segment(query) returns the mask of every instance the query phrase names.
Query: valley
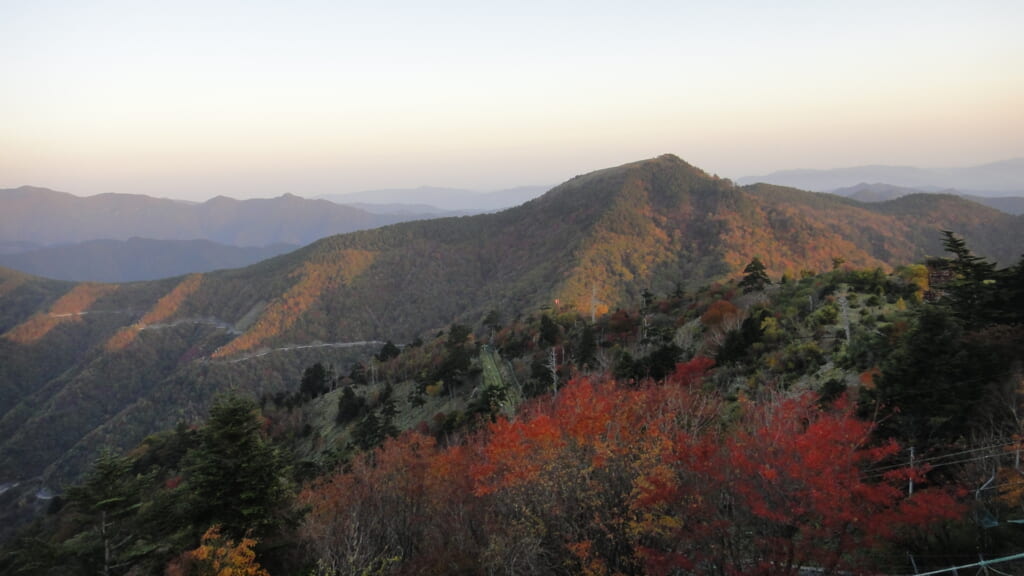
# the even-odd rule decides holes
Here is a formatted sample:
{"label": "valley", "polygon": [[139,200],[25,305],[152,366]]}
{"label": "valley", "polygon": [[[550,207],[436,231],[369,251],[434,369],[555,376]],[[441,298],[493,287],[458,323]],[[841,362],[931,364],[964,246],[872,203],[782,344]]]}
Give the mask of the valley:
{"label": "valley", "polygon": [[[701,402],[718,407],[708,422],[748,405],[783,410],[783,399],[838,398],[845,390],[865,408],[873,397],[880,411],[890,406],[889,385],[900,380],[896,350],[918,362],[929,353],[913,348],[914,338],[930,321],[950,338],[940,343],[956,362],[934,372],[918,363],[913,369],[940,379],[961,408],[930,429],[893,412],[877,428],[919,446],[956,446],[958,434],[981,433],[963,419],[1002,397],[1020,371],[1010,360],[1020,350],[1018,289],[1024,219],[950,195],[913,195],[875,204],[766,184],[739,186],[667,155],[574,177],[534,200],[496,213],[412,221],[328,237],[246,267],[120,284],[50,280],[0,268],[0,478],[5,518],[24,518],[49,506],[35,494],[79,483],[108,452],[139,455],[139,445],[181,454],[195,449],[193,433],[226,398],[260,398],[263,431],[289,463],[290,482],[306,482],[344,465],[360,470],[359,455],[406,440],[388,440],[407,430],[429,437],[431,458],[453,458],[461,437],[482,430],[500,436],[505,417],[526,427],[549,396],[554,405],[595,385],[627,411],[630,402]],[[975,300],[977,327],[967,318],[931,314],[925,300],[930,267],[941,266],[954,238],[963,238],[974,253],[959,256],[988,299]],[[462,471],[481,483],[466,489],[478,496],[519,488],[513,477],[472,469]],[[689,377],[707,396],[661,398],[658,386]],[[162,460],[158,484],[191,474],[190,463]],[[983,378],[991,390],[977,399],[948,378]],[[755,290],[745,289],[755,261],[766,278]],[[828,425],[855,427],[856,410],[848,404],[842,420]],[[949,406],[926,395],[914,403],[941,411]],[[385,561],[385,549],[359,566],[366,570]],[[306,495],[313,506],[328,493],[322,485]],[[634,386],[655,396],[626,400]],[[293,536],[314,547],[315,535]],[[170,548],[145,558],[166,560]],[[614,426],[654,426],[624,420]],[[882,467],[892,455],[872,457]]]}
{"label": "valley", "polygon": [[[496,214],[426,220],[331,237],[249,267],[151,282],[115,285],[54,283],[11,274],[0,283],[5,306],[0,307],[0,345],[5,358],[47,358],[48,370],[39,370],[33,362],[6,362],[0,389],[5,400],[0,429],[21,431],[0,444],[0,477],[75,474],[80,471],[58,464],[60,451],[79,445],[87,434],[103,438],[111,417],[142,409],[135,395],[142,389],[159,390],[197,370],[198,362],[250,356],[264,350],[322,342],[407,341],[454,322],[474,323],[493,309],[510,317],[559,302],[569,309],[601,315],[642,302],[642,292],[667,293],[679,287],[690,290],[736,274],[757,254],[763,259],[770,275],[796,277],[803,271],[827,271],[837,256],[853,267],[880,267],[884,270],[942,253],[940,229],[958,230],[978,252],[1004,265],[1014,262],[1024,234],[1020,219],[951,197],[937,196],[923,203],[913,196],[878,205],[861,205],[838,197],[764,185],[741,187],[710,176],[670,155],[576,177],[537,199]],[[105,402],[78,424],[79,436],[56,437],[51,449],[34,451],[37,465],[27,466],[20,442],[47,436],[62,397],[106,397]],[[227,382],[217,383],[187,404],[199,411]],[[126,449],[151,430],[139,430],[120,439]],[[113,403],[104,390],[126,388],[122,403]],[[21,395],[29,390],[48,392],[32,402]],[[290,376],[279,372],[270,381],[283,382]],[[174,325],[156,333],[149,325]],[[203,325],[188,319],[219,319]],[[171,415],[160,420],[166,426],[174,423]]]}

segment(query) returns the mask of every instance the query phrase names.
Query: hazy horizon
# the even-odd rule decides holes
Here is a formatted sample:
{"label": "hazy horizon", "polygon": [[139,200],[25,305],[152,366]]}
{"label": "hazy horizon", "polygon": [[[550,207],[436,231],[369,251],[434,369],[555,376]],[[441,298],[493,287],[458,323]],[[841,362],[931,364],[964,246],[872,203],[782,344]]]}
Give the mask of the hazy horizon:
{"label": "hazy horizon", "polygon": [[972,2],[753,3],[481,3],[454,2],[351,6],[321,2],[144,3],[0,2],[0,72],[7,81],[0,100],[0,188],[35,185],[87,196],[111,191],[201,201],[219,195],[242,198],[295,194],[305,196],[428,186],[490,191],[526,185],[555,185],[578,174],[670,152],[711,173],[735,179],[789,169],[824,169],[869,165],[964,167],[1024,156],[1024,36],[1018,34],[1024,3],[1002,0]]}
{"label": "hazy horizon", "polygon": [[[374,187],[365,189],[318,193],[297,191],[293,189],[269,190],[262,195],[251,195],[239,196],[224,192],[209,197],[193,198],[182,196],[156,195],[136,191],[100,192],[87,193],[32,183],[13,185],[5,185],[0,181],[0,190],[27,187],[48,189],[81,197],[88,197],[106,194],[140,194],[153,197],[197,203],[206,202],[218,196],[222,196],[238,200],[276,198],[290,194],[309,199],[328,199],[335,202],[351,195],[353,203],[375,202],[365,195],[372,193],[402,193],[422,190],[429,197],[438,193],[466,193],[483,197],[493,194],[537,188],[545,191],[571,179],[573,175],[566,175],[561,181],[544,184],[523,183],[510,185],[495,189],[477,189],[443,185],[425,184],[402,187]],[[984,193],[995,198],[1020,195],[1021,190],[980,190],[976,188],[906,183],[896,179],[894,183],[877,178],[859,179],[840,186],[803,186],[785,183],[788,177],[812,176],[816,172],[830,173],[851,170],[877,168],[907,168],[939,171],[953,169],[965,169],[1012,161],[1024,162],[1024,158],[1009,158],[972,165],[956,166],[913,166],[879,165],[843,166],[824,168],[812,168],[792,167],[773,170],[760,174],[749,174],[737,177],[723,174],[716,175],[732,179],[739,184],[753,183],[755,177],[774,176],[770,181],[807,190],[830,192],[837,189],[865,184],[882,184],[910,188],[917,186],[921,190],[950,188],[965,193]],[[614,166],[593,167],[594,171]],[[625,163],[644,160],[640,158]],[[389,203],[386,198],[380,203]],[[429,204],[426,197],[423,202]]]}

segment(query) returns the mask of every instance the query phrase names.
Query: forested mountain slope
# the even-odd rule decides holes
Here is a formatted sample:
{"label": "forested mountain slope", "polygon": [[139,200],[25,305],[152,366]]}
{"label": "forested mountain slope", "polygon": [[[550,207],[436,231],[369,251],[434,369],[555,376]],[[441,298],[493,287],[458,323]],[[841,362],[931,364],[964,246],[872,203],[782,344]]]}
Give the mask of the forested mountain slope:
{"label": "forested mountain slope", "polygon": [[[0,572],[22,574],[93,574],[121,567],[131,573],[180,574],[244,562],[249,573],[294,574],[377,573],[488,573],[519,565],[521,574],[612,573],[733,573],[794,574],[812,569],[823,574],[901,574],[969,564],[979,557],[1010,562],[1022,545],[1019,469],[1022,355],[1024,348],[1024,258],[1011,268],[996,269],[953,235],[943,235],[947,257],[929,264],[952,277],[931,287],[928,266],[901,266],[892,274],[840,264],[830,271],[772,283],[755,259],[740,278],[658,296],[645,291],[642,304],[596,318],[562,305],[509,318],[493,310],[474,324],[455,323],[406,345],[374,345],[375,354],[347,369],[311,363],[273,395],[228,394],[216,400],[206,423],[158,431],[121,455],[107,451],[94,460],[86,477],[47,502],[45,516],[12,539],[11,515],[0,516]],[[260,368],[235,375],[253,383],[268,373]],[[25,488],[0,484],[0,503]]]}
{"label": "forested mountain slope", "polygon": [[241,269],[124,285],[54,283],[6,272],[0,281],[0,481],[41,475],[56,479],[75,475],[101,444],[133,445],[149,432],[199,417],[217,392],[229,388],[271,393],[297,377],[302,367],[323,359],[342,366],[364,352],[363,343],[402,342],[456,321],[475,323],[492,309],[510,318],[553,304],[595,315],[640,303],[645,290],[660,294],[737,275],[754,256],[761,256],[771,276],[832,269],[836,257],[855,267],[887,268],[942,253],[939,229],[951,229],[966,238],[976,252],[1009,265],[1024,247],[1022,219],[949,197],[915,197],[869,206],[833,196],[763,185],[740,187],[711,176],[671,155],[578,176],[525,205],[494,214],[413,222],[326,238],[300,250]]}

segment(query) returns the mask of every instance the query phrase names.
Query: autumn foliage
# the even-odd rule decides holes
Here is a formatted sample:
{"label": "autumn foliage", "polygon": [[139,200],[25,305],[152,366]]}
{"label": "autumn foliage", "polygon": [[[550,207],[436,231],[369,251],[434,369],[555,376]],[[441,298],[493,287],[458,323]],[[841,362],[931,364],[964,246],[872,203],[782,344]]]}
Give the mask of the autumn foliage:
{"label": "autumn foliage", "polygon": [[741,315],[741,311],[733,304],[727,300],[718,300],[711,304],[700,318],[702,324],[710,328],[716,328],[728,321],[736,317]]}
{"label": "autumn foliage", "polygon": [[[802,565],[832,573],[870,569],[871,553],[927,524],[958,515],[962,509],[949,491],[922,487],[924,471],[880,466],[901,449],[894,443],[871,444],[871,424],[855,418],[845,399],[823,409],[812,394],[759,403],[727,403],[716,393],[702,391],[698,381],[712,361],[701,358],[679,366],[674,376],[661,385],[625,386],[610,380],[575,379],[555,395],[537,399],[513,420],[499,419],[461,444],[440,448],[432,438],[412,433],[390,441],[341,472],[305,489],[301,499],[311,510],[302,528],[305,543],[319,560],[323,573],[406,573],[453,572],[523,574],[562,573],[607,574],[796,574]],[[911,474],[919,485],[912,497],[905,494],[906,481]]]}
{"label": "autumn foliage", "polygon": [[47,313],[37,313],[23,323],[15,327],[4,335],[8,339],[23,344],[30,344],[41,339],[58,325],[64,322],[80,321],[80,316],[88,311],[98,299],[117,290],[118,286],[112,284],[82,283],[77,285],[53,304]]}
{"label": "autumn foliage", "polygon": [[202,280],[202,274],[191,274],[160,299],[142,318],[139,323],[124,327],[108,340],[105,347],[108,351],[121,351],[134,341],[141,329],[146,325],[162,322],[172,317],[180,308],[187,298],[198,290]]}
{"label": "autumn foliage", "polygon": [[215,351],[212,356],[218,358],[254,349],[268,340],[285,332],[307,311],[317,303],[324,292],[349,283],[373,263],[375,256],[373,252],[361,250],[341,250],[327,255],[319,259],[306,262],[291,274],[298,280],[285,293],[268,305],[254,325],[246,332],[226,345]]}
{"label": "autumn foliage", "polygon": [[150,311],[146,313],[140,321],[144,324],[152,324],[162,322],[173,316],[183,304],[186,298],[197,291],[202,282],[203,274],[193,274],[188,276],[173,289],[159,300]]}
{"label": "autumn foliage", "polygon": [[253,549],[257,542],[253,539],[246,537],[237,542],[222,535],[219,526],[213,526],[204,533],[199,547],[182,555],[168,566],[166,572],[167,576],[269,576],[268,572],[256,561],[256,555]]}
{"label": "autumn foliage", "polygon": [[26,282],[26,276],[13,276],[3,280],[0,284],[0,298],[7,295]]}

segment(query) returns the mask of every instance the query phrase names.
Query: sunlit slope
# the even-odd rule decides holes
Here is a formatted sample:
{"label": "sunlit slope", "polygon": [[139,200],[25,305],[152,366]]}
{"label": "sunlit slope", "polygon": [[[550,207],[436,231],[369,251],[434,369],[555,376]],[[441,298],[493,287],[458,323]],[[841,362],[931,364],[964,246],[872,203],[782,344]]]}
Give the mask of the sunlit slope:
{"label": "sunlit slope", "polygon": [[952,197],[934,196],[933,203],[907,209],[891,203],[868,206],[833,196],[768,186],[734,187],[729,181],[714,178],[674,157],[666,156],[576,177],[538,199],[498,214],[420,222],[329,238],[300,251],[253,268],[212,276],[191,300],[193,315],[225,315],[225,321],[238,322],[251,315],[239,340],[213,354],[226,356],[289,342],[378,338],[404,339],[452,321],[475,322],[490,309],[513,313],[559,302],[583,310],[603,310],[638,301],[645,288],[660,294],[680,286],[692,288],[719,277],[738,274],[754,255],[763,258],[773,276],[830,269],[836,257],[858,267],[892,267],[941,253],[939,229],[956,229],[981,253],[1007,264],[1015,260],[1021,241],[1021,219]]}
{"label": "sunlit slope", "polygon": [[837,257],[856,267],[893,267],[942,253],[939,229],[950,229],[965,237],[976,252],[1009,265],[1024,251],[1022,219],[948,196],[913,196],[869,206],[838,197],[764,185],[741,187],[707,174],[671,155],[577,176],[525,205],[494,214],[414,222],[327,238],[299,250],[245,268],[151,282],[118,285],[53,283],[9,272],[0,276],[0,480],[28,474],[74,472],[100,444],[132,445],[148,432],[200,414],[214,394],[229,387],[253,391],[273,391],[296,384],[304,362],[323,360],[340,366],[356,355],[374,351],[374,341],[404,342],[455,321],[473,325],[492,309],[508,318],[554,304],[596,314],[639,303],[645,290],[659,295],[735,275],[756,255],[767,264],[771,277],[830,269]]}

